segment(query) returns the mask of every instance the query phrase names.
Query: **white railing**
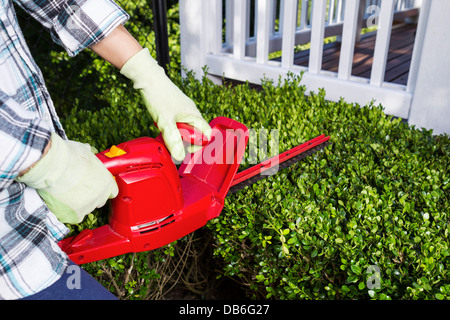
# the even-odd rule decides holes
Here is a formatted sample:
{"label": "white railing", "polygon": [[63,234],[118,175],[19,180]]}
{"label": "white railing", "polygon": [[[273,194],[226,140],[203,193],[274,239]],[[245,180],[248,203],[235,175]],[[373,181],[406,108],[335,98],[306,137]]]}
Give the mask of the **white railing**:
{"label": "white railing", "polygon": [[[295,28],[290,27],[289,30],[294,30],[294,46],[310,42],[312,14],[314,6],[312,0],[299,0],[295,1],[283,0],[272,0],[268,1],[248,0],[239,1],[237,10],[235,7],[235,0],[223,0],[223,7],[219,4],[214,6],[223,12],[216,12],[214,16],[219,17],[217,21],[221,21],[220,16],[224,19],[223,25],[214,25],[220,32],[225,31],[223,42],[220,47],[222,52],[233,52],[234,26],[241,23],[238,35],[245,37],[245,52],[247,56],[256,56],[256,42],[268,39],[268,44],[267,52],[271,53],[281,50],[283,36],[287,34],[283,31],[286,24],[292,27],[295,23]],[[324,22],[324,37],[328,37],[342,34],[342,29],[344,18],[345,0],[327,1]],[[381,0],[364,0],[358,13],[357,36],[360,32],[362,25],[368,21],[377,19],[381,5]],[[401,0],[395,3],[394,16],[417,14],[419,0]],[[235,22],[235,17],[240,17],[243,21]],[[219,32],[216,38],[220,39]],[[294,22],[287,19],[294,19]]]}
{"label": "white railing", "polygon": [[[364,105],[373,100],[384,105],[386,113],[408,119],[416,85],[431,4],[431,0],[222,0],[180,0],[181,45],[182,63],[186,68],[194,71],[200,78],[203,74],[202,68],[207,65],[209,76],[219,81],[223,77],[260,84],[261,79],[285,77],[289,72],[304,73],[302,83],[312,92],[325,87],[327,100],[338,101],[342,96],[347,101]],[[393,20],[417,15],[420,11],[416,38],[407,85],[402,85],[384,82],[384,78]],[[371,24],[377,24],[376,41],[371,74],[368,79],[351,75],[355,43],[359,41],[361,28]],[[323,46],[325,37],[337,35],[341,45],[338,72],[322,71]],[[308,67],[294,65],[294,51],[296,46],[307,43],[310,45]],[[279,60],[270,59],[270,54],[275,52],[282,54]]]}

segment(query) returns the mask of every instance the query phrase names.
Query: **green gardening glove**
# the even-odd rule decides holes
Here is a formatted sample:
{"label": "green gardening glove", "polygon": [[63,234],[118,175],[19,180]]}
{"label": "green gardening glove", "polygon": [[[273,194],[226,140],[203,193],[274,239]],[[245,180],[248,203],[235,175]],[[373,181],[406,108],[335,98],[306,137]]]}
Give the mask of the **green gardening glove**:
{"label": "green gardening glove", "polygon": [[54,133],[51,138],[51,145],[47,153],[25,174],[16,178],[16,181],[24,183],[37,191],[49,208],[62,223],[79,224],[84,217],[95,209],[103,206],[109,198],[114,198],[118,193],[118,187],[112,175],[95,155],[88,144],[63,139]]}
{"label": "green gardening glove", "polygon": [[[209,125],[203,118],[193,101],[184,94],[166,75],[163,69],[157,63],[150,54],[148,49],[143,49],[129,59],[121,69],[120,73],[133,81],[134,88],[140,90],[145,104],[149,113],[161,132],[165,144],[172,156],[175,160],[182,161],[186,155],[184,146],[179,132],[176,125],[176,122],[187,123],[199,130],[210,140],[211,134],[211,129]],[[188,152],[196,151],[196,147],[188,146]]]}

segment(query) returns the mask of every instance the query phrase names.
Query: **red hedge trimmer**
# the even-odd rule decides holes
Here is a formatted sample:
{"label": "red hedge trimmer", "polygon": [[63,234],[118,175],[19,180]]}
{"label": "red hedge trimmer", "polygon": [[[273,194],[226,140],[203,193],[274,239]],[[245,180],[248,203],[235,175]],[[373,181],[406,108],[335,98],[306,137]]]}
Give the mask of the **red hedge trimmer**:
{"label": "red hedge trimmer", "polygon": [[122,143],[98,154],[99,158],[114,176],[119,188],[119,195],[111,201],[111,207],[108,224],[95,229],[84,230],[76,236],[64,239],[58,244],[74,263],[81,264],[109,258],[126,253],[152,250],[168,244],[202,227],[210,220],[219,216],[224,205],[224,200],[227,195],[267,176],[267,170],[275,168],[282,169],[329,145],[329,137],[322,135],[245,170],[237,172],[249,138],[249,131],[246,126],[234,120],[222,116],[211,121],[212,134],[209,142],[190,127],[182,124],[178,125],[183,140],[195,145],[203,145],[202,149],[185,157],[178,170],[164,144],[161,135],[156,138],[144,137]]}

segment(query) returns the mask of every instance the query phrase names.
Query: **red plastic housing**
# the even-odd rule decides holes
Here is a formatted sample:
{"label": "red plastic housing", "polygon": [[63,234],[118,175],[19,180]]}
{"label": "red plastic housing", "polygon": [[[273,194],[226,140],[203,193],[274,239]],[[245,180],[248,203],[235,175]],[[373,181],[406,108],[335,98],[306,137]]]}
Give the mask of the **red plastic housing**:
{"label": "red plastic housing", "polygon": [[210,122],[212,133],[211,140],[202,149],[192,154],[188,154],[178,170],[162,141],[160,136],[156,139],[145,137],[122,143],[98,154],[98,157],[115,177],[119,188],[119,195],[111,201],[111,208],[108,224],[92,230],[84,230],[79,235],[62,240],[59,245],[75,263],[81,264],[104,259],[126,253],[151,250],[168,244],[204,226],[208,220],[218,217],[224,205],[224,200],[242,159],[248,140],[248,129],[242,124],[229,118],[219,117]]}

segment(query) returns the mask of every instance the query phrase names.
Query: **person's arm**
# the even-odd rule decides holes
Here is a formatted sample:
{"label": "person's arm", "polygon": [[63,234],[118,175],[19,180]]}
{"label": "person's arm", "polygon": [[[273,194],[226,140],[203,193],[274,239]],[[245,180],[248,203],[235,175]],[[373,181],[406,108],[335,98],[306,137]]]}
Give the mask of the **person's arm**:
{"label": "person's arm", "polygon": [[121,69],[126,62],[132,57],[144,48],[140,44],[127,30],[123,25],[119,25],[107,36],[101,41],[91,46],[90,49],[117,68]]}
{"label": "person's arm", "polygon": [[34,112],[26,110],[8,95],[0,90],[0,142],[2,149],[0,153],[0,190],[9,186],[17,176],[29,170],[43,155],[48,150],[51,137],[51,125],[38,117]]}
{"label": "person's arm", "polygon": [[86,48],[101,41],[113,31],[119,25],[123,25],[129,18],[129,16],[114,0],[42,0],[38,1],[30,0],[13,0],[40,23],[49,31],[54,41],[62,46],[70,56],[74,56]]}
{"label": "person's arm", "polygon": [[39,160],[35,161],[35,162],[25,169],[19,172],[18,177],[20,177],[22,176],[31,170],[38,162],[41,159],[47,154],[51,146],[51,139],[50,139],[45,148],[42,154],[42,155]]}
{"label": "person's arm", "polygon": [[168,78],[163,69],[151,55],[147,48],[143,48],[133,36],[128,32],[124,26],[120,25],[101,41],[91,46],[90,49],[119,69],[121,73],[133,82],[133,87],[141,92],[145,106],[161,132],[166,146],[175,160],[182,161],[187,151],[194,152],[198,150],[198,146],[187,146],[186,150],[177,127],[177,122],[188,123],[202,132],[209,139],[211,135],[211,129],[209,125],[203,118],[193,101],[188,97]]}

